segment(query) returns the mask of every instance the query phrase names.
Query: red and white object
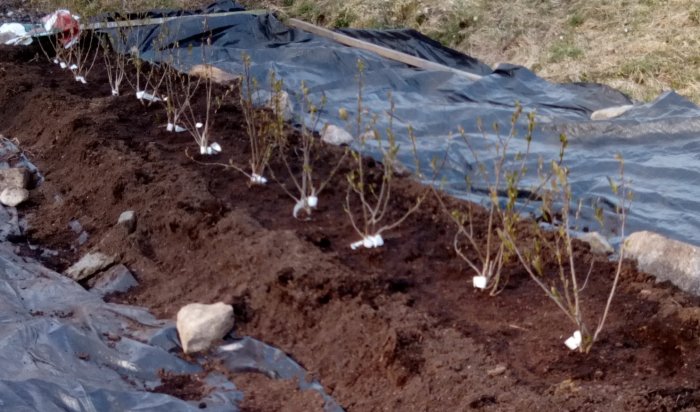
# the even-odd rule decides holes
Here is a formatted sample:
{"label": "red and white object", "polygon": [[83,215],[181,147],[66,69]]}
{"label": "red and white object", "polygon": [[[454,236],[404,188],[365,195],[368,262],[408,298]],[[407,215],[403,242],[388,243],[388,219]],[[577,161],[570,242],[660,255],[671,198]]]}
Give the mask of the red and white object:
{"label": "red and white object", "polygon": [[81,28],[80,30],[79,16],[72,15],[69,10],[60,9],[42,18],[42,22],[46,31],[51,32],[59,33],[59,40],[65,49],[72,47],[79,39]]}

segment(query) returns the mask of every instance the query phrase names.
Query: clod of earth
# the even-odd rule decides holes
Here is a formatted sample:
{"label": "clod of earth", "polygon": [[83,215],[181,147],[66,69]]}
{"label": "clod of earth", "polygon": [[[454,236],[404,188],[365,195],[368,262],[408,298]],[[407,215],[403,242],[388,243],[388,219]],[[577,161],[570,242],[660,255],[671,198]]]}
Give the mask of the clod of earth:
{"label": "clod of earth", "polygon": [[189,304],[181,308],[177,315],[177,328],[183,350],[186,353],[191,353],[204,351],[210,348],[213,343],[221,339],[231,331],[234,325],[233,306],[220,302],[212,305],[195,303]]}

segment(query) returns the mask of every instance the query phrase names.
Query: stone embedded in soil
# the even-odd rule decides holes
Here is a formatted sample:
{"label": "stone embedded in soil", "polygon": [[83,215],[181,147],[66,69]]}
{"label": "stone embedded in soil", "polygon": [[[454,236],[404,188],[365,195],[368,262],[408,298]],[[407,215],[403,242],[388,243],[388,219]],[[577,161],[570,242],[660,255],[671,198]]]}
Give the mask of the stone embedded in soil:
{"label": "stone embedded in soil", "polygon": [[30,180],[30,174],[28,169],[22,167],[16,168],[0,169],[0,191],[10,187],[27,188],[29,184]]}
{"label": "stone embedded in soil", "polygon": [[211,305],[196,303],[188,304],[180,309],[177,315],[177,322],[176,324],[182,347],[185,353],[201,352],[210,348],[213,342],[221,339],[232,330],[234,325],[233,306],[221,302]]}
{"label": "stone embedded in soil", "polygon": [[342,128],[338,127],[334,125],[328,125],[324,128],[321,139],[325,142],[329,144],[338,146],[343,145],[347,145],[353,142],[353,139],[352,135]]}
{"label": "stone embedded in soil", "polygon": [[604,236],[597,232],[589,232],[578,236],[578,239],[588,244],[590,248],[591,253],[599,255],[608,255],[614,253],[614,249],[613,248]]}
{"label": "stone embedded in soil", "polygon": [[121,264],[112,267],[103,273],[92,279],[89,283],[91,283],[91,290],[102,296],[112,293],[125,292],[138,285],[138,281],[134,277],[130,270],[125,266]]}
{"label": "stone embedded in soil", "polygon": [[81,259],[65,271],[65,275],[76,281],[80,281],[86,279],[103,270],[113,264],[116,258],[98,252],[89,253],[81,258]]}
{"label": "stone embedded in soil", "polygon": [[118,224],[126,228],[128,233],[132,233],[136,230],[137,220],[135,212],[130,210],[131,211],[126,211],[121,214],[118,219]]}
{"label": "stone embedded in soil", "polygon": [[0,192],[0,201],[3,205],[11,207],[15,207],[27,200],[29,197],[29,193],[26,189],[18,187],[8,187]]}
{"label": "stone embedded in soil", "polygon": [[501,375],[506,372],[507,368],[507,367],[503,365],[499,365],[487,371],[487,373],[489,376],[493,377]]}
{"label": "stone embedded in soil", "polygon": [[700,247],[695,246],[665,237],[659,234],[647,231],[632,233],[625,241],[625,252],[627,256],[636,260],[638,265],[638,269],[656,277],[658,281],[669,281],[683,290],[700,296]]}

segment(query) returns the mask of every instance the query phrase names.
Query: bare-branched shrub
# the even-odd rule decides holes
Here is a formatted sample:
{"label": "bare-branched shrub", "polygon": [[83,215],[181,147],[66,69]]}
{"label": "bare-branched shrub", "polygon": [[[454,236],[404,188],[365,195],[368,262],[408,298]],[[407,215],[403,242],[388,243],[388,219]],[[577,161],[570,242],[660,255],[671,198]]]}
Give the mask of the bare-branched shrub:
{"label": "bare-branched shrub", "polygon": [[[475,229],[475,225],[482,217],[476,217],[473,203],[466,203],[463,207],[451,209],[447,207],[442,194],[436,190],[436,196],[443,209],[457,227],[453,241],[454,251],[467,265],[473,273],[472,284],[479,289],[488,290],[492,296],[499,293],[504,283],[502,276],[502,270],[512,254],[498,234],[502,232],[512,232],[521,215],[517,202],[521,194],[519,187],[526,173],[526,162],[530,154],[530,148],[535,122],[534,112],[529,113],[527,131],[524,137],[525,148],[522,152],[511,153],[514,140],[519,137],[517,126],[523,110],[521,104],[516,104],[516,108],[511,118],[510,128],[504,136],[498,123],[493,124],[492,133],[486,133],[480,121],[478,127],[481,132],[481,140],[493,154],[494,158],[488,164],[481,159],[473,143],[474,138],[466,133],[463,128],[459,128],[459,136],[468,148],[471,158],[468,166],[463,172],[467,192],[472,192],[475,184],[484,187],[488,195],[487,224],[484,233]],[[537,194],[531,191],[528,196],[532,197]]]}
{"label": "bare-branched shrub", "polygon": [[[584,277],[580,272],[575,253],[572,232],[579,217],[582,204],[574,200],[568,176],[570,170],[561,163],[554,160],[551,164],[551,173],[546,174],[547,189],[542,191],[541,213],[551,223],[547,225],[532,223],[533,239],[531,245],[524,245],[516,240],[514,231],[502,232],[502,236],[507,239],[511,247],[525,271],[576,327],[576,331],[565,343],[572,350],[578,350],[585,353],[589,352],[604,327],[622,270],[622,264],[624,257],[624,243],[620,246],[617,265],[606,303],[594,328],[589,328],[585,313],[581,296],[587,285],[593,269],[594,259],[590,263]],[[632,200],[632,193],[625,178],[623,160],[618,154],[619,168],[619,180],[610,179],[611,189],[617,200],[615,213],[618,219],[618,233],[624,239],[626,216]],[[548,267],[545,262],[554,257],[555,267]],[[562,151],[566,144],[566,138],[562,136]]]}
{"label": "bare-branched shrub", "polygon": [[68,49],[70,55],[69,60],[70,63],[69,68],[73,73],[76,81],[86,84],[88,75],[94,66],[99,54],[98,52],[99,40],[92,32],[81,31],[78,42]]}
{"label": "bare-branched shrub", "polygon": [[[111,92],[113,96],[119,96],[121,92],[121,86],[126,76],[127,56],[122,53],[116,52],[111,45],[107,36],[105,35],[100,38],[100,49],[101,49],[109,83],[111,88]],[[122,35],[122,30],[117,30],[118,35]]]}
{"label": "bare-branched shrub", "polygon": [[[283,189],[295,202],[292,214],[297,219],[302,210],[308,218],[318,204],[320,194],[335,175],[342,163],[347,152],[343,154],[329,174],[322,179],[316,174],[314,168],[317,161],[317,149],[321,142],[314,132],[318,128],[325,103],[325,95],[317,105],[310,99],[308,87],[302,82],[301,89],[300,110],[301,114],[300,119],[299,141],[291,144],[285,129],[286,100],[283,88],[283,81],[279,79],[272,72],[270,81],[272,88],[271,104],[274,117],[274,121],[270,128],[279,148],[278,153],[281,161],[284,165],[296,190],[294,192],[281,183],[280,184]],[[275,177],[271,170],[271,176]],[[305,118],[308,113],[309,119]]]}
{"label": "bare-branched shrub", "polygon": [[[344,207],[353,227],[361,239],[351,244],[351,249],[381,247],[385,243],[382,234],[397,227],[419,208],[426,195],[420,195],[410,207],[399,217],[388,221],[395,169],[398,165],[398,156],[399,148],[393,126],[395,115],[395,103],[389,94],[390,108],[387,114],[388,126],[384,135],[377,129],[378,117],[374,114],[366,125],[363,105],[364,62],[358,61],[358,93],[355,123],[357,138],[357,147],[349,152],[353,162],[353,168],[347,176],[348,188]],[[381,170],[373,181],[365,165],[365,151],[369,141],[373,142],[380,154]],[[415,137],[412,127],[409,126],[407,131],[408,137],[412,142],[415,156]]]}
{"label": "bare-branched shrub", "polygon": [[[211,38],[207,38],[206,45],[202,45],[202,55],[204,71],[200,76],[187,75],[171,72],[167,82],[173,90],[172,96],[168,95],[168,101],[165,108],[170,112],[168,121],[172,120],[173,128],[177,127],[177,122],[181,116],[187,130],[192,136],[199,147],[200,155],[213,155],[221,152],[223,148],[216,142],[210,142],[210,134],[213,127],[215,107],[213,73],[213,66],[209,64],[210,60],[209,51],[211,44]],[[204,93],[205,105],[202,113],[198,113],[196,107],[191,103],[195,96],[200,90]]]}
{"label": "bare-branched shrub", "polygon": [[275,141],[270,132],[272,121],[269,111],[261,110],[256,104],[256,96],[260,88],[257,80],[253,77],[251,57],[243,53],[242,57],[244,70],[239,101],[244,117],[246,131],[249,141],[250,154],[249,159],[250,173],[242,168],[232,165],[236,169],[246,175],[250,180],[251,184],[262,185],[267,184],[267,179],[264,175],[275,147]]}

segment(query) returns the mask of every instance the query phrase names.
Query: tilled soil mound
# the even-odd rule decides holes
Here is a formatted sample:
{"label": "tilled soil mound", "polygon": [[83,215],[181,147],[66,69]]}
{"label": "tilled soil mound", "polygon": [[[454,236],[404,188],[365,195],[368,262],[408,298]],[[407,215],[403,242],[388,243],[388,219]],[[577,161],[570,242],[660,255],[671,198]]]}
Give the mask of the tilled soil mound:
{"label": "tilled soil mound", "polygon": [[[217,112],[212,137],[225,149],[222,155],[191,159],[184,152],[198,149],[189,135],[166,133],[163,107],[141,105],[130,92],[112,98],[100,61],[83,86],[31,48],[0,48],[0,54],[0,133],[17,141],[45,176],[45,182],[32,191],[30,201],[19,208],[31,225],[27,237],[16,242],[37,244],[60,252],[46,264],[61,271],[89,250],[117,255],[136,275],[141,286],[113,300],[147,307],[161,317],[173,317],[181,305],[192,302],[230,302],[235,308],[238,335],[249,335],[283,349],[312,373],[341,405],[349,411],[572,410],[693,410],[700,405],[700,301],[667,284],[660,284],[626,264],[607,327],[589,355],[568,351],[562,342],[575,329],[516,264],[507,268],[508,286],[495,298],[474,290],[470,283],[472,274],[451,249],[454,229],[434,198],[429,197],[419,211],[391,233],[382,249],[350,251],[349,244],[358,239],[343,209],[348,161],[321,197],[319,208],[308,222],[291,217],[292,201],[275,181],[264,187],[250,187],[241,173],[201,162],[246,164],[247,140],[241,111],[230,97]],[[249,410],[317,410],[322,407],[317,396],[296,396],[293,405],[281,399],[283,387],[266,379],[245,379],[239,384],[256,389]],[[594,321],[605,303],[615,266],[590,254],[579,244],[577,254],[581,267],[598,258],[582,301]],[[390,215],[399,216],[425,188],[406,178],[396,180]],[[340,160],[344,149],[324,146],[314,173],[327,174]],[[124,210],[137,211],[137,230],[130,234],[115,223]],[[68,222],[78,220],[90,237],[82,246]],[[272,166],[283,183],[284,169],[276,159]],[[377,174],[383,166],[367,160],[371,173]]]}

